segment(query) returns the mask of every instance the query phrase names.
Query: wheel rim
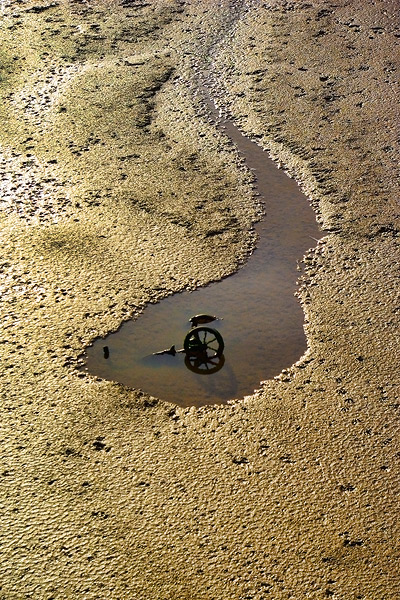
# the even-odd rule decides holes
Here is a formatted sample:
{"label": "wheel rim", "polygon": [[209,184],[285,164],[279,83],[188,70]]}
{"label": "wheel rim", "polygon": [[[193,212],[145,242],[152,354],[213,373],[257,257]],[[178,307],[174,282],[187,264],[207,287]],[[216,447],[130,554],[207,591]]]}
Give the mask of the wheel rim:
{"label": "wheel rim", "polygon": [[191,330],[187,335],[184,342],[184,349],[187,354],[192,355],[205,355],[208,359],[211,358],[222,355],[224,347],[223,339],[220,333],[214,329],[205,327],[198,327]]}

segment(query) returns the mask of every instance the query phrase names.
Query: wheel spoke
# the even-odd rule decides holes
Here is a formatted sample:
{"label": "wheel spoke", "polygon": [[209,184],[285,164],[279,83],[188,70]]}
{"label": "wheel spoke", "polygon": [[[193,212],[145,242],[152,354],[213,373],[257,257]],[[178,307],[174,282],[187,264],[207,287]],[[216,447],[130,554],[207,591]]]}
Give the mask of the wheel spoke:
{"label": "wheel spoke", "polygon": [[222,338],[217,330],[199,327],[187,335],[184,342],[184,349],[189,354],[203,354],[208,358],[222,355],[224,347],[224,343]]}

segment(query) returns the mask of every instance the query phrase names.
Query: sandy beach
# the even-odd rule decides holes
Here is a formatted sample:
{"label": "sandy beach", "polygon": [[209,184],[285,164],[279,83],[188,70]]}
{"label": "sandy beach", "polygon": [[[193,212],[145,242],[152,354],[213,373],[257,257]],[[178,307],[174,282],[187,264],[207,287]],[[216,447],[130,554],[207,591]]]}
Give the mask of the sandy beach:
{"label": "sandy beach", "polygon": [[[400,330],[400,217],[398,175],[398,42],[400,31],[396,0],[361,1],[207,0],[58,0],[5,0],[0,3],[0,179],[2,296],[1,377],[2,386],[1,461],[0,600],[44,599],[127,600],[279,600],[288,599],[395,600],[400,597],[398,503],[399,486]],[[231,142],[215,127],[197,90],[204,73],[216,103],[251,139],[255,139],[305,191],[325,235],[303,257],[296,293],[304,311],[308,349],[303,357],[253,394],[225,405],[185,408],[79,371],[85,347],[168,295],[222,278],[244,266],[257,241],[252,227],[262,214],[251,176]]]}

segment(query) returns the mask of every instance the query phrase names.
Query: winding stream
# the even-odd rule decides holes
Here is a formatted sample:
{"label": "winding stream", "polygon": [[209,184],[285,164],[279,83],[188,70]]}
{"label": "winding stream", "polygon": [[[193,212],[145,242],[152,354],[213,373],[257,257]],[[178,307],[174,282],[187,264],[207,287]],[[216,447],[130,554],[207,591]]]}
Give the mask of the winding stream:
{"label": "winding stream", "polygon": [[[306,351],[306,340],[303,327],[304,313],[294,295],[297,275],[297,262],[322,234],[309,203],[295,182],[279,169],[262,149],[242,134],[231,121],[224,119],[219,124],[244,157],[246,163],[255,173],[258,191],[265,204],[266,217],[255,226],[259,237],[257,248],[245,266],[232,276],[194,291],[175,294],[154,305],[149,305],[137,321],[128,321],[116,332],[103,339],[96,340],[87,350],[86,371],[106,379],[114,380],[182,406],[218,404],[250,394],[260,386],[260,382],[275,376],[298,360]],[[153,356],[153,353],[175,344],[177,349],[182,348],[184,338],[190,327],[188,319],[199,312],[216,315],[224,319],[208,324],[221,332],[225,342],[224,358],[210,371],[193,372],[185,363],[185,354]],[[106,344],[109,349],[109,357],[104,359],[103,348]]]}

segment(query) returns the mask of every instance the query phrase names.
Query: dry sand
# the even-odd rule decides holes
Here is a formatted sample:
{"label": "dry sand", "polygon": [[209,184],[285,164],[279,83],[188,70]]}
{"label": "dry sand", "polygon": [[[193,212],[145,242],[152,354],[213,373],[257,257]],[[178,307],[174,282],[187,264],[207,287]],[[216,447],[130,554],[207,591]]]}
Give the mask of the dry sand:
{"label": "dry sand", "polygon": [[[398,3],[393,1],[221,2],[164,0],[148,2],[100,0],[47,2],[1,1],[0,93],[1,134],[2,336],[1,600],[73,599],[238,600],[325,598],[391,600],[399,598],[398,466],[399,362],[399,208],[397,183]],[[84,345],[167,294],[214,280],[237,269],[255,243],[250,227],[261,212],[252,194],[251,175],[242,168],[234,149],[212,126],[194,90],[193,74],[207,66],[212,52],[215,96],[247,133],[259,141],[302,185],[328,235],[304,259],[299,294],[305,312],[309,351],[300,361],[275,380],[265,382],[257,393],[229,406],[184,409],[76,371]]]}

